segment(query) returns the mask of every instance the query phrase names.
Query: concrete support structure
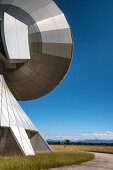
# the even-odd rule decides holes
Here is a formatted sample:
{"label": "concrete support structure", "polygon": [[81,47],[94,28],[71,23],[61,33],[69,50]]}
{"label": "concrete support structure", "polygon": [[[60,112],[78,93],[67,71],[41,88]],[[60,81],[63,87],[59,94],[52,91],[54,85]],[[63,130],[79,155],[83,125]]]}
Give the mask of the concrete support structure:
{"label": "concrete support structure", "polygon": [[0,75],[0,128],[0,153],[21,153],[25,155],[33,155],[35,154],[34,151],[45,151],[45,150],[49,151],[51,150],[47,143],[44,140],[40,135],[37,129],[33,124],[25,113],[20,106],[12,94],[7,85],[5,82],[3,75]]}

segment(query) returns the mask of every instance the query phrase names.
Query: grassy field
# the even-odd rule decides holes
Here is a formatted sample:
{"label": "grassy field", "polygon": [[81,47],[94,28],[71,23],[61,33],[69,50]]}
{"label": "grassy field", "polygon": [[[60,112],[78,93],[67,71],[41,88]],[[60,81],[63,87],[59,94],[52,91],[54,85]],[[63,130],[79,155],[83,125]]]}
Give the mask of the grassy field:
{"label": "grassy field", "polygon": [[[98,152],[109,153],[113,154],[113,146],[96,146],[78,145],[80,146],[74,145],[51,145],[53,152],[43,153],[37,153],[35,154],[37,155],[28,157],[22,156],[0,156],[0,170],[34,170],[47,169],[57,167],[67,166],[77,164],[79,164],[83,162],[89,161],[94,159],[94,155],[90,153],[86,153],[89,152]],[[82,152],[85,151],[87,151],[86,152]]]}
{"label": "grassy field", "polygon": [[94,155],[89,153],[81,152],[63,151],[59,151],[61,152],[44,153],[38,153],[34,156],[27,157],[23,156],[0,156],[0,170],[34,170],[47,169],[57,167],[66,166],[75,164],[79,164],[83,162],[84,162],[95,159],[94,158]]}
{"label": "grassy field", "polygon": [[51,145],[52,149],[56,151],[82,151],[95,152],[108,153],[113,154],[113,146],[95,146],[87,145],[89,146],[85,145],[65,145],[67,146],[63,145]]}

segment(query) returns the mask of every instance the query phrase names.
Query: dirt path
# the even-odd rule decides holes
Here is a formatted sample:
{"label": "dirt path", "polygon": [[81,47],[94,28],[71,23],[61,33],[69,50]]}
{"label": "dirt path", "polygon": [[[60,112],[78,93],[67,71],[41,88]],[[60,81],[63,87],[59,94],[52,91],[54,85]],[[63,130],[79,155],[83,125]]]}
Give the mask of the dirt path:
{"label": "dirt path", "polygon": [[111,154],[98,153],[94,153],[95,155],[95,159],[92,161],[88,161],[90,162],[83,163],[79,165],[75,165],[68,167],[56,168],[50,169],[52,170],[113,170],[113,155]]}

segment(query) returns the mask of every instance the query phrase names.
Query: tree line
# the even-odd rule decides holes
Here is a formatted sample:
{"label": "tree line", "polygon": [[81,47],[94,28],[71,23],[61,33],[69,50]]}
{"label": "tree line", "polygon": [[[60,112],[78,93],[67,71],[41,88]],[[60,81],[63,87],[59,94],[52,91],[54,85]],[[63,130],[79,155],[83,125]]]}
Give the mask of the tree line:
{"label": "tree line", "polygon": [[113,146],[113,143],[95,143],[81,142],[73,142],[67,139],[68,140],[62,141],[47,141],[48,144],[53,145],[95,145],[98,146],[96,145],[101,146]]}

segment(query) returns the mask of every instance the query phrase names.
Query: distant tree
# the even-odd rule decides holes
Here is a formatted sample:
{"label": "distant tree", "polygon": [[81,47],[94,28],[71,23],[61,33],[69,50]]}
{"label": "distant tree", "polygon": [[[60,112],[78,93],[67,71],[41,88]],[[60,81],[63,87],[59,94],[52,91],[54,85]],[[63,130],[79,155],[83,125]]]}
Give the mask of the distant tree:
{"label": "distant tree", "polygon": [[70,144],[70,140],[66,139],[68,140],[65,140],[65,144],[68,145]]}
{"label": "distant tree", "polygon": [[57,142],[59,146],[61,143],[60,141]]}

